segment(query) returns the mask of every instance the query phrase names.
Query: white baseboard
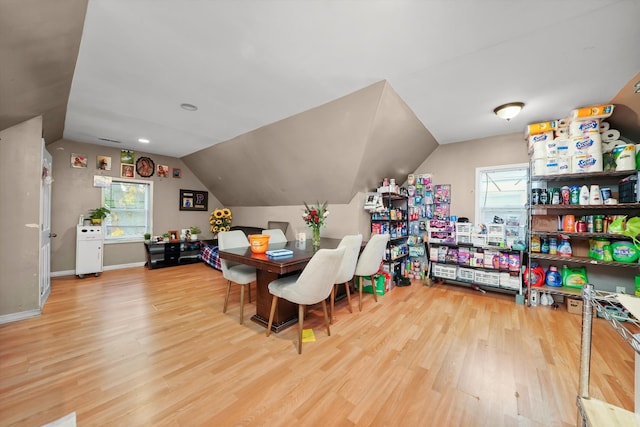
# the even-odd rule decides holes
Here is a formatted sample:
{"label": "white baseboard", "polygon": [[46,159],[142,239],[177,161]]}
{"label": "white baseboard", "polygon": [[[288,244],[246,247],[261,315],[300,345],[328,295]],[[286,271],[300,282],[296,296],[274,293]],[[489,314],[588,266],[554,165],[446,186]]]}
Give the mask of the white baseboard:
{"label": "white baseboard", "polygon": [[[103,271],[115,270],[131,268],[144,266],[146,262],[139,262],[133,263],[114,265],[106,266],[103,267]],[[75,275],[75,270],[67,270],[64,271],[51,272],[51,277],[60,277],[64,276]]]}
{"label": "white baseboard", "polygon": [[0,324],[10,323],[34,317],[40,316],[42,313],[40,309],[34,309],[36,310],[31,310],[15,313],[4,315],[0,315]]}

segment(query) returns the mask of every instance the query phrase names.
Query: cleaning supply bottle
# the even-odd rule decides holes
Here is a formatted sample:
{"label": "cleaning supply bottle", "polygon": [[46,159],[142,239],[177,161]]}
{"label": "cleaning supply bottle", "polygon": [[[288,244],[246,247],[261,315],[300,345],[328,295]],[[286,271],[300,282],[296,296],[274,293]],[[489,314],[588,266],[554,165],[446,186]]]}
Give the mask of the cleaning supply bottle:
{"label": "cleaning supply bottle", "polygon": [[572,255],[572,248],[568,237],[563,235],[560,235],[560,242],[558,243],[557,250],[557,254],[561,256],[571,257]]}
{"label": "cleaning supply bottle", "polygon": [[556,266],[550,265],[546,273],[545,280],[545,285],[552,287],[562,287],[562,277],[558,270]]}
{"label": "cleaning supply bottle", "polygon": [[533,287],[539,287],[544,285],[545,278],[545,274],[544,269],[535,262],[531,262],[531,266],[526,268],[524,278],[525,284],[529,285]]}

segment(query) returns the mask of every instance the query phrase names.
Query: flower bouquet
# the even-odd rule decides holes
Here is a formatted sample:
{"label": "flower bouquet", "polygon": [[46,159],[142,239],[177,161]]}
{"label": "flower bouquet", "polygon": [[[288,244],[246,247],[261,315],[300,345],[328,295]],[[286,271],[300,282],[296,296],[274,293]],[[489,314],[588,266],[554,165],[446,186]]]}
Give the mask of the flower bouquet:
{"label": "flower bouquet", "polygon": [[230,209],[226,208],[216,209],[210,214],[209,222],[210,224],[210,230],[214,233],[225,231],[229,231],[231,226],[232,220],[232,215]]}
{"label": "flower bouquet", "polygon": [[312,229],[312,242],[314,247],[319,247],[320,243],[320,228],[325,225],[326,219],[329,214],[327,202],[321,203],[323,204],[318,203],[314,206],[310,206],[304,201],[305,211],[303,215],[303,219],[308,226]]}

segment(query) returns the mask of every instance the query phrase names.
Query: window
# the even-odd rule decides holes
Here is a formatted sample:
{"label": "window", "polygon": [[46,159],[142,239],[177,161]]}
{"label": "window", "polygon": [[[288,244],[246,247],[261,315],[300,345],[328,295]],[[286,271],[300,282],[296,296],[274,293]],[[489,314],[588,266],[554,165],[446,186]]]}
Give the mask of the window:
{"label": "window", "polygon": [[494,217],[500,218],[505,225],[507,241],[523,240],[525,236],[524,232],[527,222],[527,213],[526,209],[528,190],[528,164],[516,164],[503,166],[476,168],[476,194],[475,213],[476,223],[487,224],[494,223]]}
{"label": "window", "polygon": [[152,233],[152,217],[153,183],[149,181],[144,181],[128,179],[113,178],[110,186],[102,188],[102,202],[111,212],[103,223],[106,241],[116,242],[121,241],[142,240],[145,233]]}

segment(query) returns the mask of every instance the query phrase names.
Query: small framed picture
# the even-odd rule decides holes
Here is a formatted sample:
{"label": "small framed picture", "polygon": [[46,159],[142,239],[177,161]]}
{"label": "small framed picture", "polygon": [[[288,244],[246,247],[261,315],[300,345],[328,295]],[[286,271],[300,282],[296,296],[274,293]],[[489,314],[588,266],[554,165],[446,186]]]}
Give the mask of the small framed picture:
{"label": "small framed picture", "polygon": [[174,178],[181,178],[181,169],[179,168],[173,168],[172,173]]}
{"label": "small framed picture", "polygon": [[121,163],[130,164],[134,165],[134,156],[135,154],[133,150],[121,150]]}
{"label": "small framed picture", "polygon": [[169,238],[170,242],[175,242],[180,241],[180,236],[178,230],[171,230],[167,233],[169,233]]}
{"label": "small framed picture", "polygon": [[186,190],[180,189],[180,204],[179,209],[186,211],[208,211],[208,191],[204,191]]}
{"label": "small framed picture", "polygon": [[158,177],[168,177],[169,169],[170,168],[166,165],[157,165],[157,173]]}
{"label": "small framed picture", "polygon": [[133,178],[134,176],[134,165],[132,164],[121,164],[120,176],[124,178]]}
{"label": "small framed picture", "polygon": [[96,159],[96,165],[97,169],[102,170],[110,171],[111,169],[111,157],[108,156],[98,155]]}
{"label": "small framed picture", "polygon": [[72,153],[71,156],[71,166],[74,168],[86,168],[87,166],[87,156],[84,154]]}

